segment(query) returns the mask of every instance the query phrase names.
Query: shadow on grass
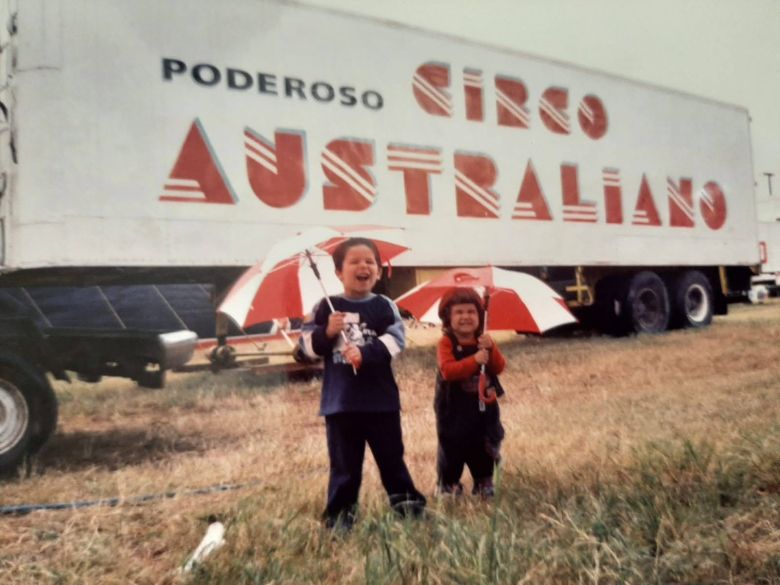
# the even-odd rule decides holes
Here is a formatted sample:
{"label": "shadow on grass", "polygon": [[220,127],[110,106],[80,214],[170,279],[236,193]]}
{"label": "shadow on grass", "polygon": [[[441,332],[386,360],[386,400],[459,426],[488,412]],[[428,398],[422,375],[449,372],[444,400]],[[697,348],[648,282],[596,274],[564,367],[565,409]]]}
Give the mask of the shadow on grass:
{"label": "shadow on grass", "polygon": [[203,372],[179,374],[173,383],[166,386],[166,390],[185,394],[189,392],[209,392],[213,394],[246,394],[269,393],[277,391],[287,384],[320,380],[322,375],[322,367],[317,365],[308,367],[295,364],[286,364],[277,366],[259,366],[255,368],[246,368],[228,369],[215,373],[205,371]]}
{"label": "shadow on grass", "polygon": [[163,460],[175,454],[188,453],[202,453],[213,447],[195,437],[176,434],[171,428],[165,427],[158,429],[110,429],[92,432],[57,433],[33,460],[33,470],[78,471],[87,468],[97,468],[112,471],[125,467],[150,462]]}

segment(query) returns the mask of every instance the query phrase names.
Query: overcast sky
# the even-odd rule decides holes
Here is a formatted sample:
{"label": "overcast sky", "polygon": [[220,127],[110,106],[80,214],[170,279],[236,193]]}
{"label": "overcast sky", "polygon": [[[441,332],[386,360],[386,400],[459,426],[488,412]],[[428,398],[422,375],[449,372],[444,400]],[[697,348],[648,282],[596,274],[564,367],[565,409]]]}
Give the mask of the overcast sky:
{"label": "overcast sky", "polygon": [[[488,44],[548,57],[746,107],[752,118],[754,170],[759,211],[767,219],[780,217],[780,0],[571,0],[300,0],[305,3],[391,20],[420,28],[442,32]],[[773,173],[771,198],[765,173]]]}

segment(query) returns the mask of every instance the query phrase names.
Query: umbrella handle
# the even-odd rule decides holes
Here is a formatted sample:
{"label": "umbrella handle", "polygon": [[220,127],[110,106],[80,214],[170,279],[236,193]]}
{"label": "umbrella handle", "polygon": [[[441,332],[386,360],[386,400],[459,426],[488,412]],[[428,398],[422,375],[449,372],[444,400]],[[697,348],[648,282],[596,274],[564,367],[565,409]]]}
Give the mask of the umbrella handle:
{"label": "umbrella handle", "polygon": [[[485,412],[486,408],[486,404],[493,404],[496,400],[495,394],[492,398],[486,395],[487,383],[486,365],[482,364],[480,370],[480,374],[478,386],[479,406],[479,412]],[[487,329],[488,309],[490,296],[487,291],[484,296],[484,309],[482,334],[486,334]]]}
{"label": "umbrella handle", "polygon": [[[317,266],[310,251],[307,248],[304,252],[309,262],[309,264],[323,293],[325,299],[332,313],[336,312],[334,307],[322,280]],[[345,344],[348,344],[349,342],[343,329],[341,332],[341,336]],[[357,375],[357,368],[352,364],[353,374]]]}
{"label": "umbrella handle", "polygon": [[486,392],[488,387],[488,378],[484,364],[481,368],[478,386],[479,406],[479,411],[484,412],[486,404],[492,404],[497,401],[497,397],[495,393],[491,396],[488,396]]}
{"label": "umbrella handle", "polygon": [[[341,336],[346,345],[347,344],[350,343],[349,342],[344,331],[342,329],[341,334]],[[353,364],[352,366],[353,374],[356,375],[357,375],[357,370],[355,366]]]}
{"label": "umbrella handle", "polygon": [[490,294],[486,290],[484,297],[484,312],[483,321],[482,334],[485,334],[487,332],[488,312],[489,305],[490,299]]}
{"label": "umbrella handle", "polygon": [[[331,313],[335,313],[335,309],[326,292],[325,298],[331,311]],[[345,344],[348,344],[349,342],[345,332],[342,330],[340,333],[343,340]],[[352,364],[353,374],[357,376],[357,371],[356,367]],[[324,285],[323,286],[323,292],[325,292]],[[320,282],[321,286],[322,284],[321,280]]]}
{"label": "umbrella handle", "polygon": [[331,312],[335,312],[335,310],[322,280],[320,273],[310,250],[306,249],[304,253],[314,274],[316,279],[319,284],[322,291],[324,297],[328,305],[331,310]]}

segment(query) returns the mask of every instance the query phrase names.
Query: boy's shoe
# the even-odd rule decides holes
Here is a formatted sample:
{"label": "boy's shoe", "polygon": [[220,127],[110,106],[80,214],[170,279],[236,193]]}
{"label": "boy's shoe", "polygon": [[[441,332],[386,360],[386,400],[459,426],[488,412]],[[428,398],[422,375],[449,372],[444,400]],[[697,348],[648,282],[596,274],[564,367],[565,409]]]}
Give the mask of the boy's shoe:
{"label": "boy's shoe", "polygon": [[419,518],[423,517],[426,504],[426,499],[420,494],[417,495],[405,494],[402,496],[390,496],[391,507],[396,514],[403,518]]}
{"label": "boy's shoe", "polygon": [[438,495],[447,496],[449,495],[454,496],[461,496],[463,493],[463,485],[460,483],[453,484],[439,484],[437,487],[437,491]]}
{"label": "boy's shoe", "polygon": [[473,495],[479,495],[483,499],[492,499],[495,495],[495,491],[493,483],[492,478],[487,478],[474,483],[475,484],[472,491]]}
{"label": "boy's shoe", "polygon": [[323,515],[323,524],[325,528],[332,530],[334,534],[348,534],[352,529],[356,520],[356,513],[342,512],[336,515],[328,515],[327,513]]}

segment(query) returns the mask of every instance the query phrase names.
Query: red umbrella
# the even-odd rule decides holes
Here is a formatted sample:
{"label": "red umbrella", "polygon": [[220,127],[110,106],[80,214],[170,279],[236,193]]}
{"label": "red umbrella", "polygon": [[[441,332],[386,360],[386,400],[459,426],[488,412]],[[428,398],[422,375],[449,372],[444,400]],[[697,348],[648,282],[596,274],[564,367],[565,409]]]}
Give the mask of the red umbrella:
{"label": "red umbrella", "polygon": [[238,326],[245,328],[255,324],[282,318],[299,318],[304,316],[321,297],[328,298],[328,291],[337,292],[342,286],[336,276],[330,255],[341,242],[353,237],[360,237],[372,240],[378,247],[382,264],[387,264],[397,256],[408,249],[402,242],[403,234],[401,229],[375,226],[352,226],[343,228],[319,227],[310,229],[295,236],[281,241],[271,247],[263,261],[251,267],[238,279],[217,309],[231,318]]}
{"label": "red umbrella", "polygon": [[472,287],[489,299],[490,310],[486,318],[486,328],[490,330],[511,330],[528,333],[542,333],[555,327],[576,322],[561,296],[541,280],[528,274],[488,266],[477,268],[453,268],[434,279],[418,286],[396,299],[396,304],[410,312],[419,320],[438,323],[438,306],[442,296],[453,287]]}
{"label": "red umbrella", "polygon": [[[396,299],[397,306],[405,309],[421,321],[439,322],[438,311],[440,301],[446,292],[458,287],[474,288],[483,295],[485,309],[484,330],[512,330],[520,332],[540,333],[565,324],[576,322],[561,296],[540,280],[528,274],[488,266],[479,268],[456,268],[449,270],[437,278],[420,285]],[[480,409],[484,409],[484,403],[494,402],[496,397],[487,397],[485,393],[487,378],[484,364],[481,368],[479,385]]]}

